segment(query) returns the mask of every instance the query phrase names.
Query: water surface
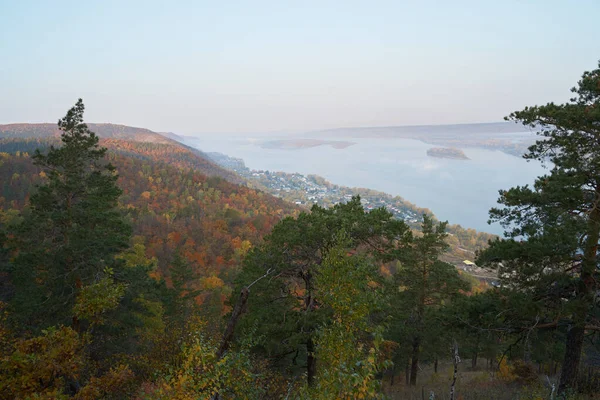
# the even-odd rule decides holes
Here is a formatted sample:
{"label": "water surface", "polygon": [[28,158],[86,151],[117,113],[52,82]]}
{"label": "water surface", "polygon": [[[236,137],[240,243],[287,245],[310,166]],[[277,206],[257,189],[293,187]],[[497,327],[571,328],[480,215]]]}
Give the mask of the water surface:
{"label": "water surface", "polygon": [[[274,171],[297,172],[304,174],[317,174],[336,184],[353,187],[364,187],[400,196],[420,207],[428,208],[440,219],[482,231],[499,234],[503,229],[498,225],[487,225],[488,210],[497,204],[498,190],[518,185],[531,184],[535,177],[545,173],[539,163],[527,161],[502,152],[476,148],[461,148],[471,160],[457,160],[428,157],[426,151],[433,146],[416,140],[404,139],[382,139],[350,138],[356,144],[344,149],[337,149],[327,146],[288,150],[259,147],[260,142],[274,138],[229,136],[228,137],[187,139],[187,143],[204,151],[215,151],[243,159],[249,168]],[[342,140],[338,137],[334,138],[323,138],[325,140]]]}

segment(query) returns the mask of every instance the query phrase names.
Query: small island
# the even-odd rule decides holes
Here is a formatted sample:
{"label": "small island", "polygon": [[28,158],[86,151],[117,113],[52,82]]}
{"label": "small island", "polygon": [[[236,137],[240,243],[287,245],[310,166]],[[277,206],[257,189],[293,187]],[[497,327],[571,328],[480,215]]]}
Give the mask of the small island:
{"label": "small island", "polygon": [[427,150],[427,155],[431,157],[451,159],[460,160],[469,160],[469,159],[462,150],[455,148],[435,147]]}

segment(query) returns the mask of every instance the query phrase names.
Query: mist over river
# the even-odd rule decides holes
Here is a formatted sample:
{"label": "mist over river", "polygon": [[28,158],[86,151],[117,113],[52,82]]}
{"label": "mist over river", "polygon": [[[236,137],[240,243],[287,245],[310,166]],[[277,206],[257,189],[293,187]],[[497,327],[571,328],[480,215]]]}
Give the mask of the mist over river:
{"label": "mist over river", "polygon": [[[435,158],[427,155],[427,150],[435,146],[411,139],[355,138],[346,139],[356,144],[340,150],[326,145],[316,147],[293,149],[263,148],[260,143],[275,138],[262,136],[221,136],[207,135],[195,138],[185,137],[186,144],[207,152],[220,152],[233,157],[242,158],[250,169],[317,174],[336,184],[352,187],[364,187],[400,196],[420,207],[428,208],[441,220],[490,233],[501,234],[503,229],[497,224],[487,225],[489,209],[497,204],[498,190],[533,183],[534,178],[545,172],[539,162],[531,162],[502,152],[470,147],[461,148],[470,160],[462,160]],[[323,140],[340,140],[340,137],[330,138],[322,137]]]}

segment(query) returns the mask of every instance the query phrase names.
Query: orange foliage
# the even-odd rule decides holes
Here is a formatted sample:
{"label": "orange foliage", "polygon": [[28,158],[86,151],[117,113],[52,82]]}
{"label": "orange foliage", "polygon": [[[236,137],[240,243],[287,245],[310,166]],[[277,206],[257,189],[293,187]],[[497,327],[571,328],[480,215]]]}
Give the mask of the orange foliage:
{"label": "orange foliage", "polygon": [[[197,275],[213,277],[221,281],[220,285],[231,285],[232,274],[223,273],[225,269],[238,264],[245,253],[260,241],[281,218],[298,212],[294,206],[264,193],[232,183],[221,178],[202,174],[198,170],[219,174],[235,180],[235,176],[223,175],[223,170],[185,146],[162,144],[136,143],[113,139],[101,141],[103,145],[109,148],[108,158],[117,169],[119,176],[118,183],[122,190],[121,207],[133,223],[133,233],[141,238],[148,258],[156,257],[159,266],[152,273],[155,279],[169,277],[168,268],[176,251],[180,252]],[[41,179],[39,169],[33,165],[31,158],[4,153],[0,167],[0,182],[11,182],[0,187],[0,207],[21,209],[27,204],[27,194],[33,192]],[[23,151],[33,152],[35,148],[42,146],[46,143],[38,140],[0,141],[0,152],[18,148]],[[11,179],[16,173],[20,179]]]}

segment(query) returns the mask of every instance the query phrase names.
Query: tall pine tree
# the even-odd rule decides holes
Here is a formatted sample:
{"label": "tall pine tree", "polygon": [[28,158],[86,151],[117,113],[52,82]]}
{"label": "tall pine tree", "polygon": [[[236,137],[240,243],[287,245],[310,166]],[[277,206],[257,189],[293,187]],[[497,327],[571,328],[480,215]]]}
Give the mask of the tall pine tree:
{"label": "tall pine tree", "polygon": [[461,292],[469,289],[469,283],[462,279],[453,265],[440,260],[441,255],[448,250],[446,227],[446,222],[435,223],[429,216],[423,214],[422,233],[416,235],[407,249],[403,249],[396,254],[398,260],[402,261],[399,265],[395,274],[392,295],[395,308],[392,312],[392,327],[404,325],[404,329],[391,329],[391,336],[398,341],[403,340],[395,335],[407,335],[411,340],[410,385],[416,385],[420,358],[424,346],[431,345],[432,340],[426,340],[428,332],[432,331],[434,322],[429,318],[431,311],[440,307]]}
{"label": "tall pine tree", "polygon": [[118,210],[118,199],[122,192],[116,183],[118,177],[113,166],[105,160],[106,149],[99,146],[99,139],[83,122],[84,104],[81,99],[57,122],[61,132],[62,147],[51,146],[46,155],[37,150],[34,156],[35,163],[47,175],[47,181],[39,186],[31,197],[29,207],[24,214],[24,220],[11,235],[11,245],[14,255],[10,275],[15,288],[15,295],[11,302],[14,311],[13,315],[19,318],[24,328],[42,329],[50,325],[63,324],[71,325],[76,330],[81,329],[81,318],[93,319],[108,308],[113,308],[123,292],[123,287],[114,284],[113,277],[123,263],[115,259],[116,255],[127,247],[131,231]]}
{"label": "tall pine tree", "polygon": [[600,329],[600,323],[596,320],[599,271],[598,247],[600,234],[600,68],[586,73],[572,90],[575,95],[568,103],[528,107],[511,115],[507,118],[534,128],[542,138],[529,148],[526,159],[550,162],[551,168],[548,174],[537,178],[533,186],[516,187],[500,193],[499,203],[505,207],[490,210],[491,219],[502,223],[507,229],[507,240],[497,241],[479,258],[483,261],[499,261],[512,287],[531,294],[533,299],[550,307],[545,315],[539,314],[539,325],[550,326],[553,319],[556,327],[564,327],[567,331],[559,389],[560,393],[575,388],[586,331]]}

